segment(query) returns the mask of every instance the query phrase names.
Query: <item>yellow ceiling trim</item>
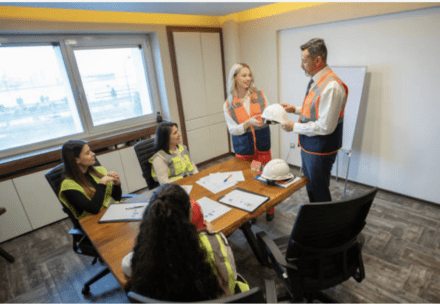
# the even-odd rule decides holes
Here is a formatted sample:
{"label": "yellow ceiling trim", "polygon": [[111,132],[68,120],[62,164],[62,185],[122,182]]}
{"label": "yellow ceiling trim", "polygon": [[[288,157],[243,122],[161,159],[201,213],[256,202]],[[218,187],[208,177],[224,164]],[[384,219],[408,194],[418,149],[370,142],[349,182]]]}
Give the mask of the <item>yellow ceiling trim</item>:
{"label": "yellow ceiling trim", "polygon": [[105,23],[144,24],[158,24],[169,25],[192,26],[220,26],[219,20],[218,16],[187,15],[173,14],[145,13],[118,12],[66,9],[44,8],[19,7],[6,6],[0,6],[0,18],[4,19],[49,21],[64,22],[78,22],[101,23]]}
{"label": "yellow ceiling trim", "polygon": [[318,5],[324,4],[327,2],[281,2],[277,3],[271,4],[240,12],[236,13],[225,16],[220,16],[219,19],[221,24],[229,20],[232,20],[238,23],[241,22],[258,19],[275,15],[285,13],[291,11],[305,8]]}
{"label": "yellow ceiling trim", "polygon": [[67,9],[45,8],[26,7],[1,6],[0,14],[0,18],[4,19],[21,20],[29,20],[63,22],[108,23],[125,24],[155,24],[185,26],[197,26],[218,27],[228,20],[233,20],[237,23],[266,17],[291,11],[322,4],[326,2],[280,2],[224,16],[185,15],[175,14],[145,13],[119,12]]}

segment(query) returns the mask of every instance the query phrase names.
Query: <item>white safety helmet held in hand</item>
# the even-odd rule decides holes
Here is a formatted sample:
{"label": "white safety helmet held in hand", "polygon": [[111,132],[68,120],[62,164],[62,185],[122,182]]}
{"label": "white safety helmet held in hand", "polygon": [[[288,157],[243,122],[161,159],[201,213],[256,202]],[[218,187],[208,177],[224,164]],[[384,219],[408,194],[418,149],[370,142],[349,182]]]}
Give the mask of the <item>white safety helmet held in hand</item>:
{"label": "white safety helmet held in hand", "polygon": [[294,175],[290,172],[290,168],[288,164],[284,160],[280,159],[274,159],[270,161],[265,165],[261,176],[269,181],[274,181],[285,180],[294,177]]}
{"label": "white safety helmet held in hand", "polygon": [[287,120],[287,113],[283,107],[279,104],[272,104],[265,108],[261,117],[263,118],[265,123],[270,124],[274,124],[278,123],[283,124],[288,121]]}

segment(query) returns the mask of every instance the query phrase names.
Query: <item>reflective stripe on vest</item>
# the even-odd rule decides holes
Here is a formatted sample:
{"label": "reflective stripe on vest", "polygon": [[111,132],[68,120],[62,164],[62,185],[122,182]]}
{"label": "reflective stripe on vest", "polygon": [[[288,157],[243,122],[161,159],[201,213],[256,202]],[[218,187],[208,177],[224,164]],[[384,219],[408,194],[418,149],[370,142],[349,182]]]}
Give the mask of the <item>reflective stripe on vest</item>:
{"label": "reflective stripe on vest", "polygon": [[[171,180],[177,180],[183,178],[185,173],[193,174],[194,168],[193,164],[191,162],[189,157],[189,153],[185,146],[179,145],[178,147],[180,154],[183,158],[183,159],[177,155],[173,157],[172,154],[168,154],[162,150],[159,151],[149,159],[151,164],[156,156],[163,158],[168,165],[168,178]],[[151,173],[152,171],[152,176],[155,181],[158,181],[156,173],[152,165]]]}
{"label": "reflective stripe on vest", "polygon": [[[85,211],[78,215],[76,209],[71,205],[69,203],[63,194],[63,191],[70,190],[74,190],[78,191],[87,197],[87,199],[91,201],[92,198],[85,192],[84,188],[75,181],[69,177],[68,177],[62,182],[58,196],[59,200],[67,207],[78,220],[87,216],[92,214]],[[112,192],[113,184],[111,183],[107,183],[104,197],[104,201],[101,209],[107,208],[112,198],[111,196]],[[103,175],[107,175],[107,170],[103,167],[94,167],[98,172]],[[92,174],[90,174],[95,182],[99,184],[100,178]]]}
{"label": "reflective stripe on vest", "polygon": [[[257,150],[262,151],[266,151],[270,150],[270,139],[269,126],[265,125],[258,127],[251,125],[243,135],[232,135],[232,139],[234,150],[237,154],[248,155],[253,155]],[[236,96],[230,106],[227,100],[225,101],[229,116],[238,124],[242,124],[251,118],[262,114],[267,105],[263,91],[258,91],[250,96],[250,113],[248,114],[243,104],[239,98]],[[251,144],[248,138],[251,136],[253,147],[253,150],[246,146]],[[269,142],[263,148],[259,139]],[[258,150],[257,144],[262,148]],[[262,121],[261,117],[256,120]]]}
{"label": "reflective stripe on vest", "polygon": [[[304,101],[301,112],[300,121],[302,123],[306,123],[310,121],[316,121],[319,117],[319,106],[321,94],[330,81],[336,81],[341,84],[344,88],[347,98],[348,96],[348,88],[339,78],[332,70],[329,70],[318,82],[309,92]],[[345,104],[340,113],[338,123],[340,123],[343,119]]]}
{"label": "reflective stripe on vest", "polygon": [[202,248],[206,253],[206,260],[210,265],[214,273],[217,277],[222,288],[226,295],[233,295],[235,292],[235,284],[236,282],[234,273],[226,249],[224,245],[224,240],[222,239],[222,235],[218,233],[212,234],[205,232],[200,232],[199,235],[199,242]]}
{"label": "reflective stripe on vest", "polygon": [[[298,134],[299,147],[306,152],[318,155],[327,155],[335,153],[342,147],[342,129],[345,104],[340,112],[337,126],[333,133],[326,135],[309,136]],[[346,94],[346,102],[348,95],[348,88],[336,74],[331,70],[329,70],[308,93],[304,100],[299,121],[299,122],[304,123],[319,120],[319,106],[321,95],[327,85],[332,81],[336,81],[342,85]]]}

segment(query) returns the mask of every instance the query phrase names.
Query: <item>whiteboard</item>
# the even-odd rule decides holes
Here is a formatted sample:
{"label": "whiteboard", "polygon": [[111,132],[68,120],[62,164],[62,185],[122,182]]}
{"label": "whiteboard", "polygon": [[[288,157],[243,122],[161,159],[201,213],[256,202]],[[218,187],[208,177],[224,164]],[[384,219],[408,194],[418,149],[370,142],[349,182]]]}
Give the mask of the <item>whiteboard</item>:
{"label": "whiteboard", "polygon": [[343,145],[341,149],[347,153],[351,151],[354,137],[355,135],[357,119],[364,86],[364,82],[366,73],[366,66],[353,67],[331,66],[331,68],[334,72],[347,86],[349,91],[344,113],[343,138]]}

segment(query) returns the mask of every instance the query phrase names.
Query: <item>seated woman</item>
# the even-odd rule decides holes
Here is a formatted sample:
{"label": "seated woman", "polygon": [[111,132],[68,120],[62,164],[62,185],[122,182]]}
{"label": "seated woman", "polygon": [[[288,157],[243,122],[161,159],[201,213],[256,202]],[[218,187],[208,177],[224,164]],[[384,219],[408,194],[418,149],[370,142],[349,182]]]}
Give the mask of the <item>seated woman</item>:
{"label": "seated woman", "polygon": [[185,145],[181,145],[181,134],[178,130],[177,124],[173,122],[161,122],[157,128],[156,133],[156,139],[155,143],[156,147],[156,153],[149,159],[152,164],[152,177],[161,184],[169,183],[182,178],[188,175],[194,174],[199,172],[195,164],[190,160],[189,153]]}
{"label": "seated woman", "polygon": [[126,289],[157,300],[190,302],[214,299],[250,289],[247,283],[237,281],[237,276],[234,258],[231,250],[223,234],[205,230],[196,231],[196,226],[191,222],[192,212],[189,196],[183,188],[175,184],[166,184],[159,187],[151,199],[144,213],[131,260],[127,262],[131,254],[127,255],[123,262],[123,267],[126,274],[131,277],[128,282]]}
{"label": "seated woman", "polygon": [[108,207],[112,200],[119,202],[122,194],[121,186],[118,174],[114,172],[108,172],[104,167],[94,167],[95,161],[94,154],[90,149],[86,141],[78,140],[69,140],[62,146],[62,158],[64,165],[64,172],[65,178],[61,185],[59,193],[59,198],[63,204],[67,206],[72,212],[76,219],[80,219],[91,214],[97,214],[103,208]]}

